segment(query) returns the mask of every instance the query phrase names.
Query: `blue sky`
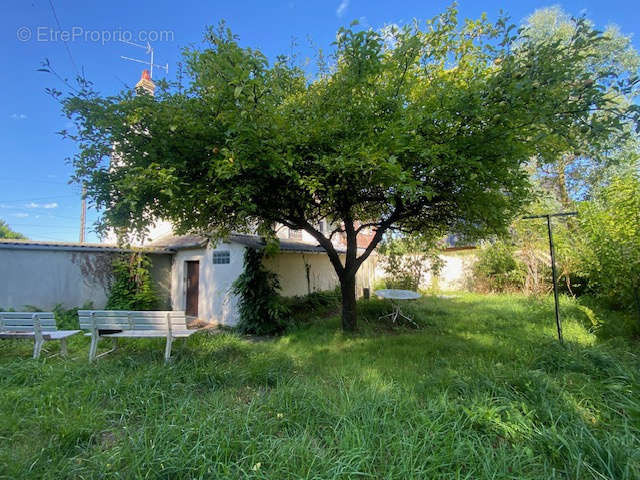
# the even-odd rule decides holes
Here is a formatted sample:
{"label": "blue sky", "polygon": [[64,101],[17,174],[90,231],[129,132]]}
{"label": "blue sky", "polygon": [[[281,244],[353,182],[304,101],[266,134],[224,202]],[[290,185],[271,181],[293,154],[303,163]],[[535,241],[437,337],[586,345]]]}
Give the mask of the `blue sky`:
{"label": "blue sky", "polygon": [[[118,39],[153,40],[157,64],[169,63],[169,77],[173,78],[182,47],[199,42],[206,25],[214,25],[224,18],[244,45],[259,48],[271,58],[290,51],[292,39],[296,39],[303,57],[309,36],[317,46],[328,49],[337,29],[355,19],[376,29],[388,23],[403,23],[415,18],[428,19],[447,8],[449,1],[375,1],[371,0],[197,1],[139,0],[135,1],[5,0],[0,23],[1,47],[4,60],[0,77],[2,100],[0,119],[0,218],[32,239],[45,240],[77,241],[79,232],[80,202],[79,186],[66,184],[72,170],[63,160],[74,153],[74,144],[59,137],[55,132],[67,127],[67,121],[60,113],[58,104],[45,94],[45,87],[63,87],[54,76],[36,71],[46,57],[63,76],[72,77],[75,69],[82,69],[103,94],[111,94],[136,83],[143,66],[120,59],[121,55],[144,59],[145,51],[123,43]],[[502,8],[518,23],[536,9],[556,4],[572,14],[584,13],[601,28],[613,22],[626,34],[635,34],[640,24],[640,16],[637,1],[570,1],[562,2],[489,0],[484,2],[463,1],[459,2],[461,17],[476,17],[485,11],[494,20]],[[89,227],[98,216],[91,208],[88,213]],[[97,241],[95,234],[89,230],[87,241]],[[635,48],[640,50],[640,38],[633,37]],[[164,76],[163,72],[156,70],[154,78]],[[66,44],[61,38],[68,35]]]}

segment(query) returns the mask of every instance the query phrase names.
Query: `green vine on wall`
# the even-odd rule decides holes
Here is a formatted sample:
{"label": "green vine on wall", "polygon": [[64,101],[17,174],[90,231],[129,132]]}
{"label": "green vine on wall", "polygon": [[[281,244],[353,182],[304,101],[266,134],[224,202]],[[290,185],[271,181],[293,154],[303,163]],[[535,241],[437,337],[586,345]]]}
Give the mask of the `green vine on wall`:
{"label": "green vine on wall", "polygon": [[264,251],[247,248],[244,257],[244,270],[233,283],[233,293],[239,296],[239,310],[240,318],[237,328],[240,332],[262,335],[276,334],[284,330],[287,324],[286,320],[290,310],[283,302],[279,294],[280,286],[277,275],[265,268],[262,262]]}
{"label": "green vine on wall", "polygon": [[119,255],[113,262],[113,281],[106,307],[107,309],[118,310],[155,310],[159,304],[159,299],[155,290],[150,272],[151,262],[148,256],[140,252]]}

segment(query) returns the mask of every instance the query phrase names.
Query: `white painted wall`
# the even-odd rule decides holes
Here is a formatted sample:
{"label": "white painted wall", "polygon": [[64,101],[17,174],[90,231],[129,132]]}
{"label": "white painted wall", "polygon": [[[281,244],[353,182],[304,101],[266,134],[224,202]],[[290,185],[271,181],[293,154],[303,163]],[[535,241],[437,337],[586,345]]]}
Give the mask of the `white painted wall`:
{"label": "white painted wall", "polygon": [[[80,307],[86,302],[92,302],[95,308],[104,308],[107,300],[109,283],[111,279],[110,266],[115,254],[108,252],[73,251],[56,249],[14,248],[0,248],[0,308],[24,309],[24,305],[31,305],[44,310],[50,310],[57,304],[61,304],[66,308]],[[170,261],[168,255],[151,255],[153,267],[151,272],[156,284],[157,289],[163,303],[168,301],[169,288],[167,283]]]}
{"label": "white painted wall", "polygon": [[[231,287],[235,279],[243,272],[243,259],[245,247],[236,243],[219,243],[215,248],[187,249],[178,251],[174,257],[172,269],[172,297],[174,310],[186,310],[186,261],[199,261],[199,284],[198,317],[208,322],[231,326],[237,324],[237,298],[231,292]],[[213,250],[230,250],[230,264],[213,264]]]}
{"label": "white painted wall", "polygon": [[[467,280],[471,272],[472,267],[477,258],[474,253],[464,252],[459,253],[444,254],[439,257],[444,261],[444,265],[437,279],[438,287],[444,290],[464,290],[467,286]],[[431,274],[428,270],[430,267],[430,262],[426,261],[424,266],[426,273],[424,273],[419,287],[426,289],[433,285],[433,279]],[[383,279],[385,276],[384,267],[384,259],[382,256],[376,268],[376,278]]]}

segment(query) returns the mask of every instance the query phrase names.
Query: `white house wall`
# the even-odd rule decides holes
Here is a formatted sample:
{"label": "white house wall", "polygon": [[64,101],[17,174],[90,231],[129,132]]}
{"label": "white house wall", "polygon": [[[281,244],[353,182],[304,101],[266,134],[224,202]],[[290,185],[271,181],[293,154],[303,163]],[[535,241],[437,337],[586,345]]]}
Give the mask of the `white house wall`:
{"label": "white house wall", "polygon": [[[186,261],[199,261],[199,284],[198,307],[198,318],[213,323],[231,326],[237,324],[237,298],[231,292],[231,288],[234,281],[243,271],[243,259],[245,247],[235,243],[221,243],[215,248],[186,249],[178,251],[174,256],[172,270],[172,294],[174,310],[186,310]],[[213,264],[213,250],[228,250],[230,254],[230,264]]]}
{"label": "white house wall", "polygon": [[[238,322],[238,298],[231,293],[232,284],[244,269],[244,257],[245,247],[237,243],[221,243],[214,247],[178,250],[173,259],[172,274],[172,294],[174,310],[186,310],[186,261],[199,261],[199,279],[198,318],[212,323],[231,326]],[[283,296],[305,295],[309,292],[332,290],[340,284],[327,254],[308,253],[282,252],[264,260],[264,266],[279,276]],[[360,297],[364,288],[372,289],[374,281],[376,257],[372,256],[362,266],[357,275],[357,293]],[[230,254],[230,264],[213,264],[213,252],[217,250],[228,250]],[[309,265],[309,283],[307,279],[305,264]]]}

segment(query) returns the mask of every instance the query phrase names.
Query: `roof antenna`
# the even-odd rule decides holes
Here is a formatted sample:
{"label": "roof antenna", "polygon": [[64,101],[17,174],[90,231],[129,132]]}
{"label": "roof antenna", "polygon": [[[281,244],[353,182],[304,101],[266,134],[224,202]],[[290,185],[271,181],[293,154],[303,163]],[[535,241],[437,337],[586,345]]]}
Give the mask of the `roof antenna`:
{"label": "roof antenna", "polygon": [[164,65],[154,64],[154,51],[150,43],[148,42],[144,45],[139,44],[125,40],[121,40],[121,42],[130,45],[147,50],[145,51],[146,54],[150,55],[149,61],[140,60],[138,59],[125,56],[121,56],[122,59],[144,64],[149,66],[150,70],[150,79],[154,78],[153,77],[154,66],[155,67],[162,69],[168,74],[169,68],[168,62]]}

